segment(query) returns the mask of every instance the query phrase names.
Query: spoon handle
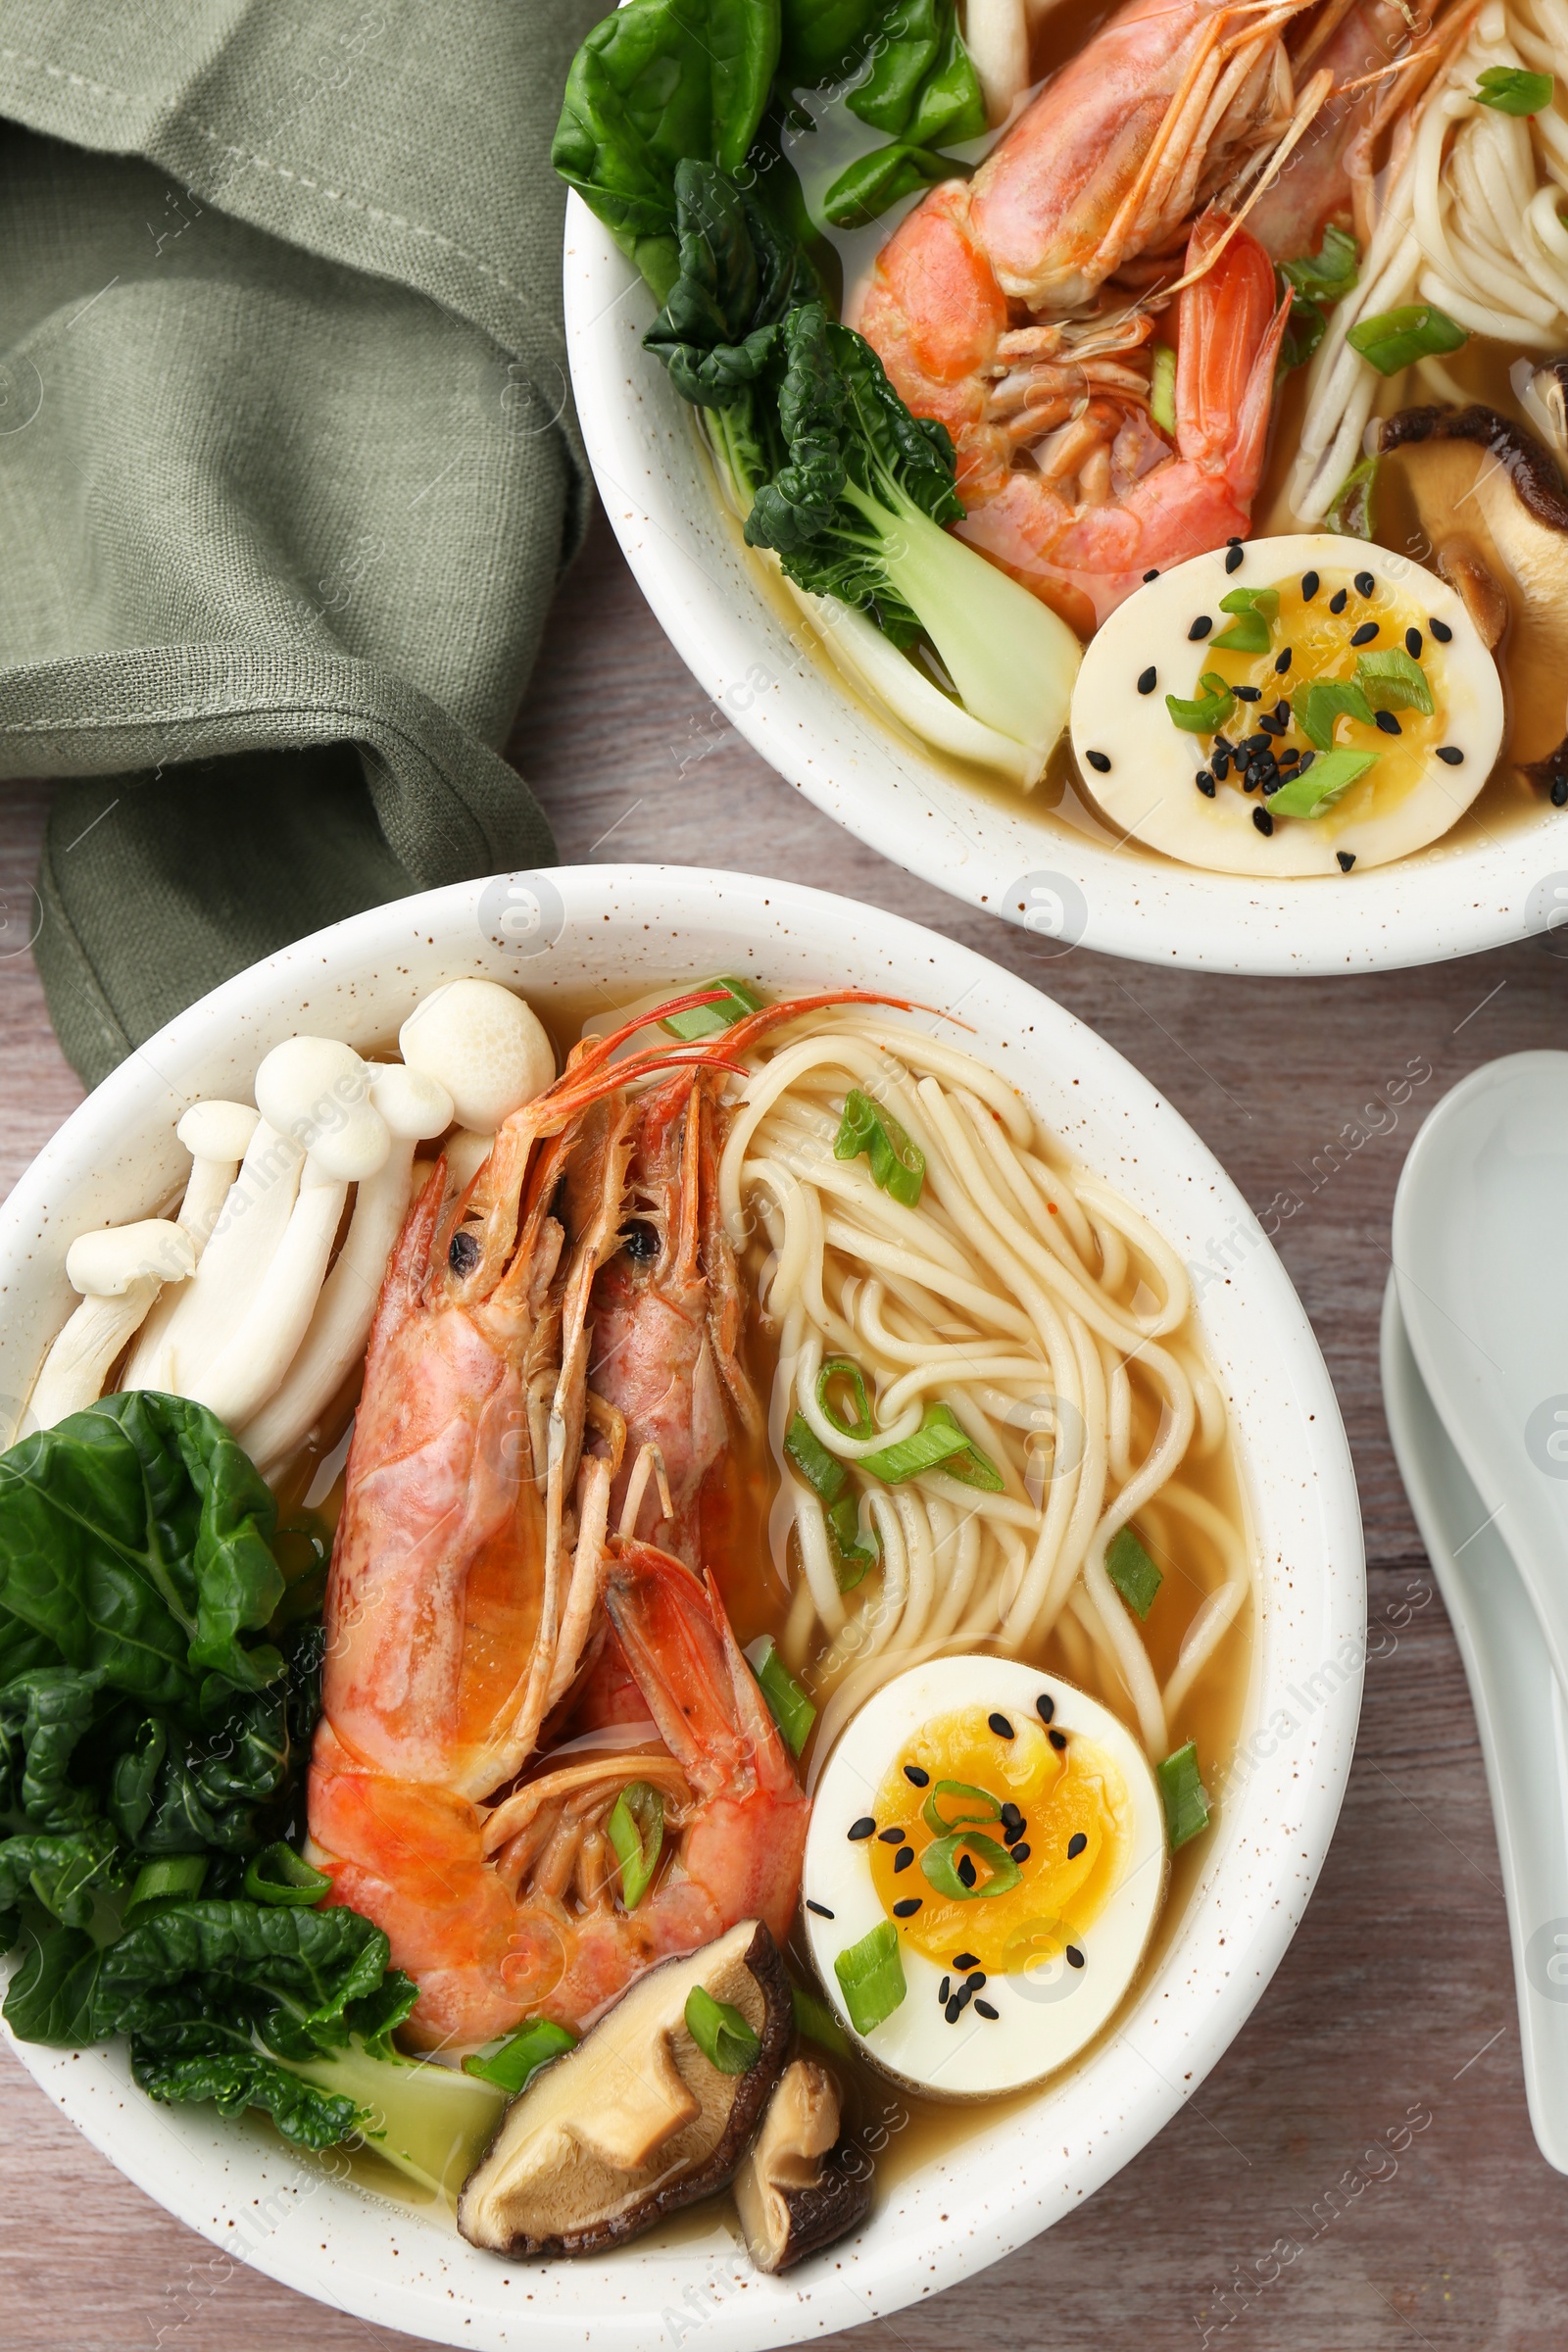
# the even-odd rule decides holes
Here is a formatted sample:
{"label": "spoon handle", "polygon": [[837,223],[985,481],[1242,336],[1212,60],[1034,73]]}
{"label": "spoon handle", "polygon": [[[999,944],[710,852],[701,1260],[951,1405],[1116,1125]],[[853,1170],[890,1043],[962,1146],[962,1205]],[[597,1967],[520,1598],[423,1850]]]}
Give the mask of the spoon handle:
{"label": "spoon handle", "polygon": [[1381,1340],[1382,1386],[1396,1458],[1457,1642],[1475,1710],[1495,1824],[1512,1953],[1529,2112],[1540,2151],[1558,2172],[1568,2172],[1568,1700],[1551,1667],[1534,1608],[1510,1554],[1456,1453],[1421,1379],[1400,1316],[1393,1276],[1385,1294]]}

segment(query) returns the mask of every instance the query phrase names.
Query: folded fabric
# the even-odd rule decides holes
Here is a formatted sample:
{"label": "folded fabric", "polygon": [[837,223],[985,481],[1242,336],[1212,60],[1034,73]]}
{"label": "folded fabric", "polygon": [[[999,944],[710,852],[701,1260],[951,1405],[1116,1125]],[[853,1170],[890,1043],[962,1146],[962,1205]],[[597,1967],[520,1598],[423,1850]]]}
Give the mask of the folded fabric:
{"label": "folded fabric", "polygon": [[219,979],[320,923],[410,890],[553,858],[551,833],[524,783],[500,756],[531,666],[556,580],[581,530],[586,478],[567,395],[560,292],[562,194],[547,158],[566,67],[599,0],[408,0],[396,9],[321,0],[297,13],[263,0],[6,0],[0,31],[0,776],[60,776],[40,871],[36,956],[61,1043],[89,1083]]}

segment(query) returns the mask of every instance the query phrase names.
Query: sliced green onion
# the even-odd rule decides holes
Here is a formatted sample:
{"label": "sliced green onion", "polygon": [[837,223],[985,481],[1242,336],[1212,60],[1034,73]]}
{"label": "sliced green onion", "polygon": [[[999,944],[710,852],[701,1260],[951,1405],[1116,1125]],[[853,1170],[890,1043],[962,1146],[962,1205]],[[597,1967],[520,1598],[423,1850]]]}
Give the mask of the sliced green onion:
{"label": "sliced green onion", "polygon": [[243,1894],[247,1899],[271,1905],[314,1906],[332,1884],[330,1877],[313,1867],[281,1840],[272,1843],[248,1863],[243,1880]]}
{"label": "sliced green onion", "polygon": [[1480,73],[1474,96],[1477,103],[1513,117],[1531,117],[1544,111],[1553,100],[1555,84],[1553,75],[1517,69],[1494,67]]}
{"label": "sliced green onion", "polygon": [[841,1593],[855,1590],[880,1559],[880,1544],[873,1528],[868,1543],[859,1540],[859,1497],[853,1492],[846,1492],[826,1512],[826,1519],[836,1551],[836,1580]]}
{"label": "sliced green onion", "polygon": [[1420,663],[1402,647],[1359,655],[1357,664],[1358,681],[1368,702],[1374,710],[1412,709],[1425,715],[1432,715],[1435,708],[1430,684]]}
{"label": "sliced green onion", "polygon": [[[920,1869],[935,1891],[951,1899],[969,1900],[999,1895],[1011,1889],[1022,1880],[1020,1867],[1001,1844],[973,1829],[964,1829],[930,1843],[919,1856]],[[985,1864],[992,1874],[985,1883],[967,1886],[957,1873],[955,1857],[958,1848],[965,1847]]]}
{"label": "sliced green onion", "polygon": [[576,2045],[577,2036],[568,2030],[545,2018],[527,2020],[500,2048],[488,2055],[474,2054],[464,2057],[461,2067],[466,2074],[494,2084],[513,2096],[518,2095],[541,2068]]}
{"label": "sliced green onion", "polygon": [[878,1187],[906,1206],[918,1205],[925,1170],[925,1158],[899,1122],[858,1088],[850,1088],[834,1148],[836,1159],[849,1160],[864,1154],[868,1160],[871,1174]]}
{"label": "sliced green onion", "polygon": [[1195,1740],[1191,1740],[1156,1766],[1155,1771],[1166,1814],[1168,1847],[1172,1853],[1208,1827],[1210,1817],[1207,1797],[1200,1781]]}
{"label": "sliced green onion", "polygon": [[988,1492],[1004,1492],[1004,1482],[993,1463],[969,1439],[945,1401],[927,1408],[920,1428],[910,1437],[860,1458],[860,1467],[892,1485],[940,1467],[950,1477]]}
{"label": "sliced green onion", "polygon": [[203,1854],[178,1854],[152,1860],[141,1867],[133,1884],[125,1916],[128,1923],[141,1906],[194,1897],[199,1894],[207,1873],[208,1857]]}
{"label": "sliced green onion", "polygon": [[744,1653],[753,1670],[765,1700],[783,1738],[797,1756],[801,1753],[815,1718],[816,1708],[789,1673],[778,1654],[771,1636],[763,1636],[748,1645]]}
{"label": "sliced green onion", "polygon": [[1268,800],[1267,807],[1274,815],[1310,818],[1323,815],[1348,788],[1376,763],[1377,755],[1339,748],[1317,758],[1309,771],[1298,775]]}
{"label": "sliced green onion", "polygon": [[1456,351],[1468,341],[1468,331],[1434,304],[1404,305],[1359,321],[1348,331],[1347,342],[1379,372],[1390,377],[1423,357],[1432,357]]}
{"label": "sliced green onion", "polygon": [[1279,274],[1301,296],[1330,303],[1337,302],[1353,289],[1358,279],[1359,248],[1355,237],[1331,223],[1325,228],[1318,255],[1291,259],[1279,265]]}
{"label": "sliced green onion", "polygon": [[626,1912],[633,1910],[652,1882],[661,1854],[663,1838],[663,1799],[659,1789],[646,1782],[636,1781],[624,1786],[605,1825],[619,1865],[621,1901]]}
{"label": "sliced green onion", "polygon": [[[818,1374],[816,1386],[816,1401],[824,1417],[839,1434],[861,1443],[875,1433],[875,1427],[863,1375],[852,1359],[841,1357],[825,1359]],[[854,1395],[856,1418],[853,1422],[842,1420],[830,1400],[830,1387],[835,1379],[848,1383]]]}
{"label": "sliced green onion", "polygon": [[1151,391],[1151,413],[1153,422],[1172,438],[1178,433],[1175,399],[1177,368],[1177,356],[1173,347],[1157,342],[1153,347]]}
{"label": "sliced green onion", "polygon": [[836,2054],[849,2055],[850,2046],[847,2037],[829,2007],[812,1993],[792,1981],[792,1997],[794,2024],[797,2032]]}
{"label": "sliced green onion", "polygon": [[801,1477],[826,1506],[831,1506],[841,1498],[847,1482],[847,1472],[843,1463],[824,1446],[803,1415],[798,1412],[792,1418],[784,1439],[784,1450]]}
{"label": "sliced green onion", "polygon": [[719,1034],[750,1013],[760,1010],[762,1000],[745,980],[734,976],[721,976],[702,985],[710,989],[726,991],[725,996],[663,1019],[659,1025],[684,1042],[692,1042]]}
{"label": "sliced green onion", "polygon": [[1122,1598],[1141,1622],[1146,1620],[1162,1582],[1162,1574],[1130,1527],[1123,1527],[1107,1548],[1105,1556],[1106,1572]]}
{"label": "sliced green onion", "polygon": [[1254,654],[1267,651],[1271,642],[1271,623],[1278,615],[1279,592],[1272,588],[1240,588],[1228,592],[1220,601],[1220,611],[1237,615],[1231,626],[1210,640],[1214,648]]}
{"label": "sliced green onion", "polygon": [[[1002,1804],[991,1793],[974,1786],[949,1780],[937,1782],[925,1800],[921,1815],[938,1838],[950,1835],[966,1825],[972,1826],[1002,1818]],[[951,1817],[943,1815],[937,1801],[942,1795],[961,1797],[968,1804],[978,1804],[982,1810],[955,1812]]]}
{"label": "sliced green onion", "polygon": [[684,2014],[686,2026],[694,2041],[718,2071],[730,2077],[747,2074],[760,2055],[761,2042],[738,2007],[717,2000],[701,1985],[694,1985],[687,1997]]}
{"label": "sliced green onion", "polygon": [[1381,458],[1374,456],[1361,461],[1344,480],[1325,516],[1326,526],[1342,534],[1370,541],[1375,537],[1374,499]]}
{"label": "sliced green onion", "polygon": [[1235,709],[1235,697],[1229,685],[1218,672],[1203,672],[1200,682],[1201,691],[1199,698],[1189,701],[1168,694],[1165,698],[1168,711],[1174,724],[1181,730],[1194,733],[1211,733],[1223,726]]}
{"label": "sliced green onion", "polygon": [[838,1954],[833,1967],[853,2026],[861,2035],[867,2035],[899,2007],[907,1993],[896,1929],[891,1921],[882,1921],[860,1940]]}
{"label": "sliced green onion", "polygon": [[1333,749],[1335,723],[1342,714],[1369,725],[1373,723],[1373,710],[1357,680],[1317,679],[1307,683],[1293,699],[1292,710],[1296,723],[1317,750],[1325,753]]}

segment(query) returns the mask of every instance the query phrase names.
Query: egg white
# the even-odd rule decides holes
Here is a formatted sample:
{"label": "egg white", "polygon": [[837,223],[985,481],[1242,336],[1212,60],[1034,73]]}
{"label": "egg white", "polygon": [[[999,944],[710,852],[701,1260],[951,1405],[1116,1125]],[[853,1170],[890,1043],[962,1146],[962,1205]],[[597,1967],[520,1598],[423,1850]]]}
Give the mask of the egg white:
{"label": "egg white", "polygon": [[[1425,567],[1367,542],[1331,533],[1305,533],[1246,542],[1241,568],[1228,574],[1225,549],[1199,556],[1145,584],[1107,619],[1086,651],[1073,695],[1071,729],[1075,755],[1089,794],[1112,828],[1189,865],[1269,879],[1329,875],[1344,882],[1336,853],[1352,854],[1357,871],[1410,855],[1445,834],[1471,804],[1494,768],[1501,744],[1505,712],[1498,670],[1453,589]],[[1259,796],[1245,794],[1234,780],[1220,784],[1212,801],[1198,791],[1194,778],[1206,761],[1201,740],[1173,726],[1164,697],[1194,698],[1212,654],[1207,640],[1190,641],[1188,631],[1200,613],[1225,626],[1219,601],[1231,588],[1268,585],[1314,569],[1326,575],[1371,570],[1453,632],[1444,650],[1446,704],[1444,738],[1466,755],[1459,767],[1431,759],[1420,781],[1393,806],[1360,818],[1281,819],[1267,837],[1251,821]],[[1136,679],[1152,665],[1158,671],[1155,691],[1141,696]],[[1099,773],[1086,757],[1091,749],[1111,760],[1108,771]]]}
{"label": "egg white", "polygon": [[[883,1687],[855,1717],[837,1743],[817,1783],[804,1867],[803,1895],[834,1915],[805,1914],[811,1955],[829,2002],[851,2039],[884,2072],[925,2095],[956,2100],[988,2096],[1037,2081],[1068,2062],[1101,2031],[1136,1976],[1163,1898],[1167,1872],[1166,1831],[1158,1786],[1137,1740],[1102,1705],[1068,1683],[1011,1660],[951,1656],[906,1671]],[[1121,1775],[1132,1810],[1126,1868],[1102,1909],[1075,1939],[1086,1965],[1074,1971],[1062,1959],[1025,1974],[989,1973],[981,1996],[1001,2013],[995,2022],[976,2016],[972,2000],[951,2026],[937,1997],[944,1969],[899,1937],[907,1993],[901,2006],[864,2037],[857,2033],[845,2009],[834,1959],[887,1918],[872,1880],[867,1841],[851,1841],[847,1832],[858,1819],[874,1812],[877,1792],[897,1755],[931,1719],[975,1705],[1037,1723],[1036,1700],[1044,1692],[1054,1701],[1054,1725],[1072,1737],[1079,1734],[1106,1753]]]}

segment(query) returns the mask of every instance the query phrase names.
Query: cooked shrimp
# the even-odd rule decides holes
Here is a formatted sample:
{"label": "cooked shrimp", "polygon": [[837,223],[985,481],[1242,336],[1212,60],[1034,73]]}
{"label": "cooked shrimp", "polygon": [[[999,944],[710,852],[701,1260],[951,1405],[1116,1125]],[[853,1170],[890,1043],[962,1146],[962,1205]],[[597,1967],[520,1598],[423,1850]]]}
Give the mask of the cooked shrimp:
{"label": "cooked shrimp", "polygon": [[[540,1901],[598,1922],[578,1974],[564,1942],[552,2013],[565,2018],[588,1985],[623,1982],[642,1930],[623,1932],[601,1814],[576,1786],[540,1847],[501,1854],[536,1819],[498,1834],[484,1804],[511,1790],[591,1670],[606,1687],[598,1721],[626,1720],[632,1683],[694,1799],[654,1919],[662,1949],[687,1949],[754,1914],[784,1921],[794,1904],[803,1828],[790,1827],[802,1799],[712,1588],[666,1555],[610,1539],[611,1498],[625,1453],[626,1420],[589,1378],[597,1278],[623,1248],[628,1216],[663,1215],[671,1249],[669,1297],[646,1288],[621,1307],[628,1363],[658,1354],[670,1299],[697,1318],[699,1341],[670,1365],[655,1446],[638,1427],[635,1453],[667,1486],[662,1446],[694,1506],[728,1434],[709,1426],[701,1367],[706,1348],[737,1412],[751,1396],[738,1358],[739,1287],[717,1213],[711,1122],[716,1075],[760,1029],[857,991],[768,1007],[709,1044],[630,1052],[643,1021],[574,1051],[564,1076],[502,1126],[490,1156],[450,1210],[439,1168],[412,1213],[389,1267],[371,1335],[328,1587],[322,1705],[310,1777],[310,1836],[338,1899],[374,1919],[420,1988],[413,2038],[472,2045],[512,2029],[543,1993]],[[688,1540],[709,1542],[705,1514],[684,1522]],[[712,996],[701,991],[661,1009],[672,1014]],[[628,1168],[636,1159],[641,1190],[628,1205]]]}
{"label": "cooked shrimp", "polygon": [[[1269,255],[1239,220],[1293,153],[1290,204],[1275,203],[1277,230],[1310,211],[1319,221],[1348,184],[1345,156],[1364,104],[1339,103],[1329,135],[1297,152],[1366,34],[1367,0],[1333,0],[1307,24],[1314,0],[1129,0],[1037,97],[970,181],[935,187],[883,248],[855,318],[912,411],[940,418],[954,435],[968,520],[956,527],[1087,633],[1155,566],[1163,568],[1247,530],[1262,463],[1275,361],[1288,313],[1275,304]],[[1179,292],[1175,432],[1153,416],[1152,363],[1157,311]]]}

